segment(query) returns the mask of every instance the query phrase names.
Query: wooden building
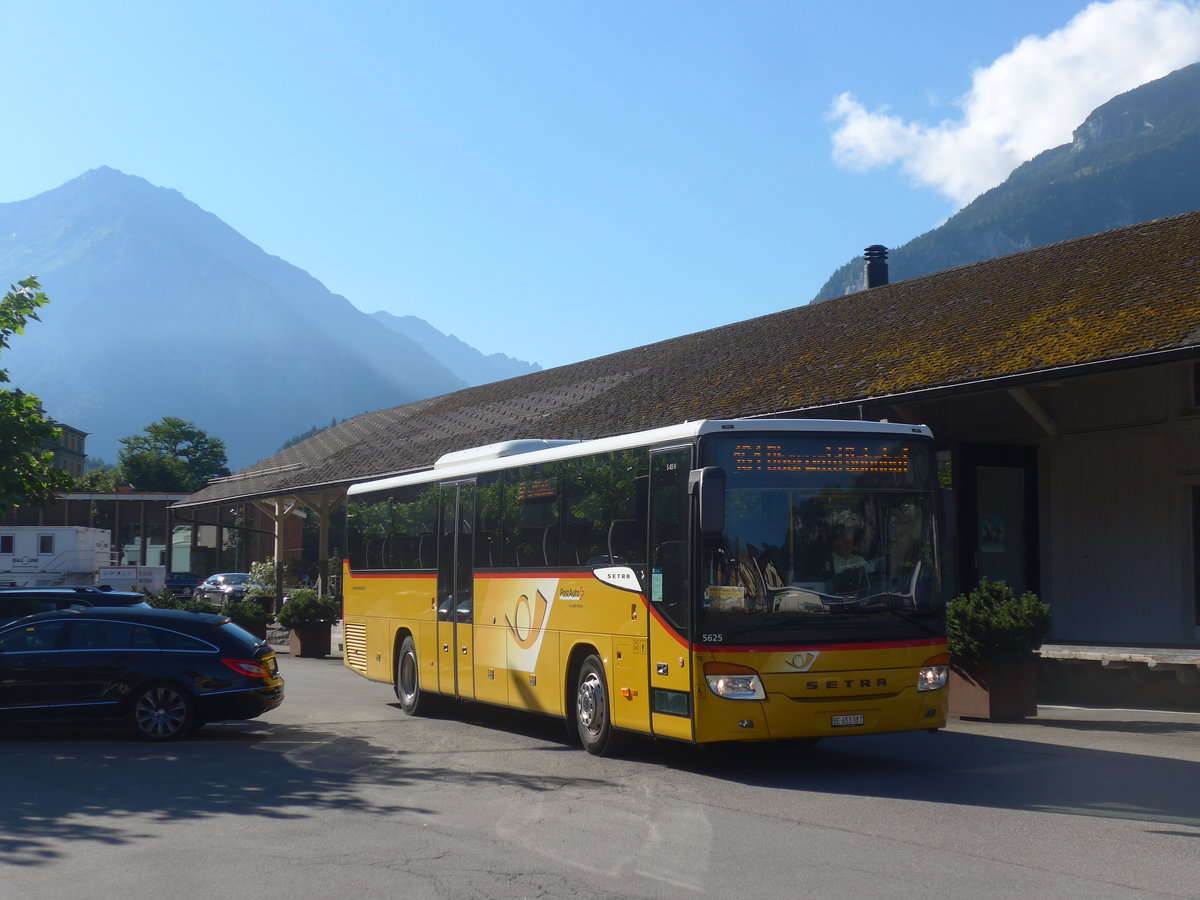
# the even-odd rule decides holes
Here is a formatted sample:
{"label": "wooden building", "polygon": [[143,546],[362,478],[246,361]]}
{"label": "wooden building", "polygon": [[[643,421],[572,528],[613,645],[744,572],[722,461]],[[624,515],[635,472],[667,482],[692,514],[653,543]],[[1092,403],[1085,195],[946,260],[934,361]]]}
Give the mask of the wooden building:
{"label": "wooden building", "polygon": [[[1035,591],[1053,606],[1053,628],[1046,656],[1163,673],[1194,692],[1200,655],[1200,213],[1189,213],[1022,252],[569,365],[359,416],[184,499],[177,509],[253,500],[303,503],[328,515],[354,481],[429,467],[441,453],[513,438],[591,438],[702,418],[763,417],[862,418],[929,424],[935,432],[954,493],[946,561],[955,590],[968,590],[983,576]],[[592,317],[587,326],[636,333],[637,323]],[[686,321],[687,297],[669,299]]]}
{"label": "wooden building", "polygon": [[[12,507],[0,518],[0,534],[4,534],[5,526],[101,528],[110,532],[112,556],[108,565],[163,566],[169,579],[187,583],[222,571],[246,571],[251,562],[276,557],[275,526],[270,516],[256,509],[252,503],[212,504],[199,509],[173,509],[173,505],[188,498],[185,494],[123,490],[115,492],[71,492],[40,506]],[[298,563],[301,554],[302,522],[297,516],[284,519],[280,558],[286,567]]]}

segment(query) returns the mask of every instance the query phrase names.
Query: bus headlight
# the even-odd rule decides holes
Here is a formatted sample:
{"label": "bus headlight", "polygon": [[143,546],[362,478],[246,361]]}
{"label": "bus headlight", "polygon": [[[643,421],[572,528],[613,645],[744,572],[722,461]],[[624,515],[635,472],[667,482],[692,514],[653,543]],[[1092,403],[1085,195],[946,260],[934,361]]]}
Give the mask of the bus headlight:
{"label": "bus headlight", "polygon": [[947,684],[949,668],[949,657],[948,653],[942,653],[925,661],[918,674],[917,688],[920,693],[944,688]]}
{"label": "bus headlight", "polygon": [[710,690],[717,696],[728,699],[749,700],[764,700],[766,696],[760,677],[754,670],[744,666],[726,663],[705,663],[704,668],[705,678]]}

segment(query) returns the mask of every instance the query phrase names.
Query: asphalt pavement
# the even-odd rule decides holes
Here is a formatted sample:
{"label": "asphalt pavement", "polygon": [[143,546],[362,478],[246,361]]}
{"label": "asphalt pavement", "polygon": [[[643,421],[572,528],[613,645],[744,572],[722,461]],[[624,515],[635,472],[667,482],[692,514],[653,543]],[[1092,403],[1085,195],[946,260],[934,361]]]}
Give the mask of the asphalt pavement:
{"label": "asphalt pavement", "polygon": [[160,746],[131,740],[123,730],[1,729],[0,900],[193,899],[262,884],[295,900],[323,900],[349,891],[386,897],[482,897],[670,898],[688,897],[963,897],[1119,900],[1196,897],[1200,876],[1200,800],[1194,791],[1200,759],[1200,714],[1047,706],[1023,722],[952,721],[942,733],[838,737],[808,749],[780,744],[693,748],[671,742],[637,741],[619,759],[592,758],[570,741],[560,721],[473,704],[449,705],[437,715],[412,719],[399,711],[390,685],[364,681],[337,658],[309,659],[279,654],[289,699],[257,720],[211,724],[182,741]]}
{"label": "asphalt pavement", "polygon": [[[1128,708],[1103,708],[1057,705],[1040,705],[1037,716],[1014,722],[998,722],[951,717],[945,731],[1077,748],[1130,753],[1147,756],[1200,762],[1200,713]],[[325,663],[340,660],[343,645],[342,622],[333,625],[331,637],[331,655]],[[287,655],[289,651],[286,631],[267,635],[279,655]]]}

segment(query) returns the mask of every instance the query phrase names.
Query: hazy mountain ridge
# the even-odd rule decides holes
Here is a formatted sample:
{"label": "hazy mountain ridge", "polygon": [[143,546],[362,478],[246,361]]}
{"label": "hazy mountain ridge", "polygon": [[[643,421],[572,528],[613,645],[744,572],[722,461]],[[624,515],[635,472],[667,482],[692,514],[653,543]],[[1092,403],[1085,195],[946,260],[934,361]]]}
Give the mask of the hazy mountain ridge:
{"label": "hazy mountain ridge", "polygon": [[468,384],[473,386],[539,371],[541,366],[497,353],[485,355],[453,335],[444,334],[422,319],[411,315],[397,316],[385,311],[378,311],[369,315],[388,328],[414,340]]}
{"label": "hazy mountain ridge", "polygon": [[468,383],[411,338],[381,325],[297,267],[267,253],[174,190],[155,187],[140,178],[102,167],[31,199],[0,204],[0,265],[12,280],[36,274],[52,302],[0,360],[17,386],[41,397],[50,416],[89,432],[88,453],[112,460],[122,438],[166,414],[188,419],[226,442],[234,469],[276,452],[283,440],[319,421],[341,418],[459,389]]}
{"label": "hazy mountain ridge", "polygon": [[[1046,151],[1018,167],[1004,183],[982,194],[939,227],[889,251],[889,280],[897,281],[1117,227],[1200,209],[1200,62],[1118,96],[1097,108],[1074,130],[1072,142]],[[864,289],[863,258],[858,257],[838,268],[813,299],[819,301]],[[871,243],[871,234],[864,233],[864,245]]]}

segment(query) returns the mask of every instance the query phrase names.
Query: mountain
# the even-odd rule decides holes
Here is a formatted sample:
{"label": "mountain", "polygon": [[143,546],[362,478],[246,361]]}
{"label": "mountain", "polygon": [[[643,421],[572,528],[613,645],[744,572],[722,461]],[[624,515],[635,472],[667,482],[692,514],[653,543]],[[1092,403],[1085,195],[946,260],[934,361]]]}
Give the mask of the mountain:
{"label": "mountain", "polygon": [[108,168],[99,168],[32,199],[0,204],[0,271],[9,273],[8,283],[34,273],[52,301],[0,359],[16,386],[38,396],[51,417],[89,432],[88,455],[114,461],[120,440],[168,414],[189,420],[226,443],[233,470],[274,453],[287,437],[320,423],[456,390],[466,384],[413,339],[384,327],[300,269],[267,253],[178,193]]}
{"label": "mountain", "polygon": [[[890,281],[897,281],[1108,229],[1200,209],[1200,63],[1196,63],[1116,97],[1094,110],[1074,132],[1072,142],[1046,151],[1017,168],[1004,183],[984,193],[938,228],[888,252]],[[859,257],[836,270],[813,300],[818,301],[864,289],[863,259]]]}
{"label": "mountain", "polygon": [[415,341],[468,385],[473,386],[527,374],[542,369],[539,365],[515,359],[500,353],[485,355],[454,336],[444,334],[416,316],[398,316],[382,311],[370,314],[372,318],[389,328]]}

